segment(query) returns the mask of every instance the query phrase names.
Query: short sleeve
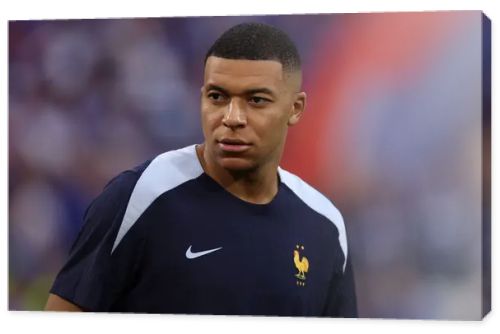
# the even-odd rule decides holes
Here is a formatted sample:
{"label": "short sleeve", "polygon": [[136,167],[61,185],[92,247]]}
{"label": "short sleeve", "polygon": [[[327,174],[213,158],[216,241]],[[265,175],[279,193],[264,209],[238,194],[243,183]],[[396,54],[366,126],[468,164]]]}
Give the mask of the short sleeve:
{"label": "short sleeve", "polygon": [[138,235],[131,234],[127,239],[128,246],[113,252],[111,250],[127,206],[129,199],[138,177],[135,171],[127,171],[122,173],[109,182],[100,195],[90,204],[84,216],[84,222],[77,238],[71,248],[68,259],[56,278],[50,292],[67,300],[87,311],[108,311],[120,294],[132,285],[143,245],[143,239]]}
{"label": "short sleeve", "polygon": [[327,317],[331,317],[354,318],[358,317],[355,287],[354,274],[352,268],[350,256],[348,256],[345,270],[333,276],[330,285],[326,304],[323,316]]}

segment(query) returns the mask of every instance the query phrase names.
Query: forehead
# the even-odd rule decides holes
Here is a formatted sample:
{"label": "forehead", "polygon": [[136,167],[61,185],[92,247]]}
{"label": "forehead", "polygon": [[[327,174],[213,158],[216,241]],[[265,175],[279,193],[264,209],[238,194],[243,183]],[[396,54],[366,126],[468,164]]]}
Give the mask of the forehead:
{"label": "forehead", "polygon": [[281,87],[284,83],[284,78],[282,65],[280,62],[271,60],[255,60],[233,59],[228,59],[211,56],[207,60],[205,68],[204,79],[205,85],[211,84],[227,88],[242,89],[252,88],[254,86],[265,86],[277,89]]}

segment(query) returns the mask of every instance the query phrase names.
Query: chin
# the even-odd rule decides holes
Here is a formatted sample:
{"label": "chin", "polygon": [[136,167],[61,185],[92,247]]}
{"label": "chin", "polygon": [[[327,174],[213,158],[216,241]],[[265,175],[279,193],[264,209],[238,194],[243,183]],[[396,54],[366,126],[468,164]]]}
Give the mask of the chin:
{"label": "chin", "polygon": [[246,159],[240,158],[230,157],[232,158],[226,157],[222,158],[219,158],[218,161],[220,166],[225,169],[229,171],[236,172],[240,172],[251,171],[255,169],[256,168],[255,163]]}

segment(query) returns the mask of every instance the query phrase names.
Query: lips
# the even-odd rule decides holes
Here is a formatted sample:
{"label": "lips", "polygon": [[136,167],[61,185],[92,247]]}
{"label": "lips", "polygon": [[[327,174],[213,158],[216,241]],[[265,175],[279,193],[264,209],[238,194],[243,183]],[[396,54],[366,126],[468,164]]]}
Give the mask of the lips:
{"label": "lips", "polygon": [[239,139],[224,138],[219,141],[219,143],[221,143],[231,145],[248,145],[250,144],[244,141]]}
{"label": "lips", "polygon": [[250,148],[251,144],[244,141],[240,139],[226,138],[224,138],[220,140],[219,139],[218,144],[219,148],[224,151],[229,152],[241,152],[245,151]]}

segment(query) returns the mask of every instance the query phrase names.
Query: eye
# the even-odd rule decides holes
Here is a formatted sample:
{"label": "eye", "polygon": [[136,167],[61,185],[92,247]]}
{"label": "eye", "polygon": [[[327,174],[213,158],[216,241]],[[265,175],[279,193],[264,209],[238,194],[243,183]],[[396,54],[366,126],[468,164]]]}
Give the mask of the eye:
{"label": "eye", "polygon": [[207,95],[208,97],[208,98],[214,102],[224,102],[225,100],[225,96],[222,94],[218,92],[211,92]]}
{"label": "eye", "polygon": [[254,96],[249,99],[250,103],[257,106],[261,106],[266,105],[266,104],[271,102],[269,99],[258,96]]}

